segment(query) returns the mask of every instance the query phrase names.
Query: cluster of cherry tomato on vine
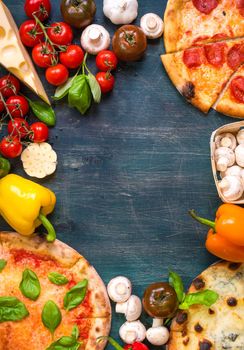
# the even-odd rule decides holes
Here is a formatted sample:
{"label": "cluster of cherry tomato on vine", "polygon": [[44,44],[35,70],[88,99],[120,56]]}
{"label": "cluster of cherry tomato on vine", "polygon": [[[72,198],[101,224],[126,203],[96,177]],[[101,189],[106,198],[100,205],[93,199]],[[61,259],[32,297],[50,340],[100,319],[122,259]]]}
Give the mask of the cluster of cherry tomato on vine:
{"label": "cluster of cherry tomato on vine", "polygon": [[[80,46],[72,43],[73,37],[73,32],[71,26],[64,22],[56,22],[46,26],[42,22],[48,19],[51,11],[51,7],[50,0],[26,0],[24,8],[27,16],[32,19],[23,22],[19,30],[21,40],[24,45],[32,48],[32,58],[35,64],[40,67],[46,69],[45,76],[48,82],[56,87],[63,84],[69,79],[69,69],[76,69],[81,66],[84,58],[84,52]],[[96,59],[97,68],[101,71],[97,73],[96,78],[100,86],[103,93],[107,93],[114,88],[115,80],[111,73],[117,66],[118,62],[117,58],[113,52],[107,50],[99,53]]]}
{"label": "cluster of cherry tomato on vine", "polygon": [[27,99],[23,96],[19,95],[20,87],[19,80],[9,74],[0,78],[0,124],[2,125],[6,119],[8,134],[0,142],[0,153],[7,158],[14,158],[19,156],[22,152],[24,139],[31,142],[43,142],[47,140],[49,131],[48,127],[43,122],[36,122],[30,125],[27,121],[26,118],[29,111],[29,104]]}

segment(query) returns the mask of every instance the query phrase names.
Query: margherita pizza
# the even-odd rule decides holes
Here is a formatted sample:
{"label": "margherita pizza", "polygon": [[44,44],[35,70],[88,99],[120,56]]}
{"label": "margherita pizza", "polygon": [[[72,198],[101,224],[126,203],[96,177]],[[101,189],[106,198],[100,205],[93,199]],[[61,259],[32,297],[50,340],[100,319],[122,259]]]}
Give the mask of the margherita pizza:
{"label": "margherita pizza", "polygon": [[41,237],[29,238],[23,237],[13,233],[0,233],[0,350],[60,350],[64,349],[85,350],[101,350],[106,346],[104,342],[97,344],[95,339],[99,336],[107,336],[110,330],[111,314],[110,303],[108,299],[105,286],[93,267],[78,253],[63,243],[57,240],[52,244],[48,244]]}
{"label": "margherita pizza", "polygon": [[232,350],[244,350],[244,264],[240,264],[225,262],[220,262],[211,266],[194,280],[189,290],[190,293],[199,292],[205,289],[215,290],[219,295],[219,299],[211,308],[201,305],[192,305],[188,311],[179,311],[171,327],[171,333],[168,350],[221,350],[225,349]]}

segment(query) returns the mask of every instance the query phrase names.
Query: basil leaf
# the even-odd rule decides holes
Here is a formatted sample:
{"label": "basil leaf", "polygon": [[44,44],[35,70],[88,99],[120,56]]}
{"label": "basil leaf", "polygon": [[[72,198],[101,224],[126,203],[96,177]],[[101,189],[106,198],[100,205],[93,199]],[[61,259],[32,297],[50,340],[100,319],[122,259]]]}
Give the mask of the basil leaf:
{"label": "basil leaf", "polygon": [[200,292],[195,293],[191,293],[186,295],[184,301],[179,305],[179,309],[187,309],[192,305],[198,305],[198,304],[207,306],[208,307],[209,307],[215,303],[218,300],[219,296],[216,292],[209,290],[205,290]]}
{"label": "basil leaf", "polygon": [[64,285],[68,283],[69,281],[66,276],[63,275],[55,272],[52,272],[48,274],[48,278],[53,284],[60,285]]}
{"label": "basil leaf", "polygon": [[56,101],[60,100],[65,97],[68,93],[71,86],[74,78],[76,77],[74,76],[75,77],[70,78],[62,85],[57,87],[57,88],[53,97],[51,98]]}
{"label": "basil leaf", "polygon": [[7,261],[3,259],[0,259],[0,272],[2,272],[2,271],[5,267],[7,263]]}
{"label": "basil leaf", "polygon": [[68,102],[70,107],[74,107],[83,115],[87,111],[91,104],[92,98],[91,90],[87,81],[86,75],[82,74],[75,77],[69,90],[68,97]]}
{"label": "basil leaf", "polygon": [[77,340],[78,340],[79,336],[80,332],[79,334],[79,329],[77,325],[75,325],[72,330],[72,332],[71,336]]}
{"label": "basil leaf", "polygon": [[64,308],[69,311],[70,310],[76,307],[81,304],[85,297],[87,289],[88,284],[88,280],[86,279],[85,279],[77,284],[67,292],[64,298]]}
{"label": "basil leaf", "polygon": [[39,297],[41,290],[40,283],[38,278],[36,274],[32,270],[28,269],[27,269],[23,272],[22,279],[22,280],[19,287],[23,295],[28,298],[34,301]]}
{"label": "basil leaf", "polygon": [[19,321],[23,319],[29,315],[29,313],[25,305],[18,299],[14,297],[8,297],[2,296],[4,297],[0,297],[0,323],[10,321]]}
{"label": "basil leaf", "polygon": [[46,350],[79,350],[82,343],[77,341],[75,338],[67,336],[63,336],[63,337],[59,339],[50,345]]}
{"label": "basil leaf", "polygon": [[50,126],[54,126],[56,123],[56,117],[54,111],[51,106],[43,102],[37,101],[32,101],[28,99],[29,104],[31,109],[36,117],[47,125]]}
{"label": "basil leaf", "polygon": [[49,329],[52,334],[53,334],[55,330],[59,325],[61,323],[62,317],[60,310],[56,304],[52,301],[50,300],[45,303],[42,313],[42,321],[45,327]]}
{"label": "basil leaf", "polygon": [[101,90],[100,86],[95,77],[93,74],[89,73],[87,77],[87,80],[89,84],[94,101],[94,102],[99,103],[100,103],[101,99]]}
{"label": "basil leaf", "polygon": [[172,271],[170,271],[169,274],[169,283],[174,289],[177,295],[178,301],[181,303],[183,300],[185,296],[184,290],[184,286],[181,278],[178,274]]}

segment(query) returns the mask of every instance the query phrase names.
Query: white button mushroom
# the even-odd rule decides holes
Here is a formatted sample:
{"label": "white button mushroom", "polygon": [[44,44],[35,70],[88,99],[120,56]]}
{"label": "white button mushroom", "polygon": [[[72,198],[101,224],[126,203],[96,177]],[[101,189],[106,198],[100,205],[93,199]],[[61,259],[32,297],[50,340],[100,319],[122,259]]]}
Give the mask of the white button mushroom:
{"label": "white button mushroom", "polygon": [[142,312],[142,303],[139,297],[135,295],[131,295],[129,299],[126,302],[122,303],[117,303],[116,305],[116,309],[115,309],[117,313],[121,313],[125,314],[126,320],[129,321],[133,321],[137,320],[140,316]]}
{"label": "white button mushroom", "polygon": [[243,184],[241,178],[240,178],[236,176],[226,176],[219,182],[219,186],[222,192],[224,197],[229,201],[235,201],[239,199],[243,195],[244,189]]}
{"label": "white button mushroom", "polygon": [[120,24],[129,24],[133,22],[136,18],[138,14],[138,1],[136,0],[104,0],[103,5],[103,9],[104,15],[110,19],[112,23],[119,25]]}
{"label": "white button mushroom", "polygon": [[214,155],[216,163],[216,167],[218,171],[226,171],[227,167],[228,167],[232,166],[235,162],[235,155],[233,151],[229,148],[225,147],[220,147],[215,150],[215,154]]}
{"label": "white button mushroom", "polygon": [[135,342],[141,342],[145,339],[146,335],[146,329],[144,325],[138,320],[139,321],[130,322],[126,322],[120,327],[119,334],[124,343],[129,344],[131,344]]}
{"label": "white button mushroom", "polygon": [[241,177],[242,170],[243,170],[240,166],[236,165],[234,165],[230,167],[225,171],[220,173],[222,179],[223,178],[228,175],[231,176],[236,176]]}
{"label": "white button mushroom", "polygon": [[237,140],[239,144],[244,144],[244,129],[240,129],[238,133],[237,134]]}
{"label": "white button mushroom", "polygon": [[140,22],[140,26],[145,34],[149,39],[156,39],[162,36],[164,29],[164,24],[162,19],[157,15],[153,13],[148,13],[142,17]]}
{"label": "white button mushroom", "polygon": [[109,46],[111,41],[110,36],[108,32],[103,26],[97,24],[93,24],[89,26],[83,31],[83,32],[81,36],[81,45],[84,49],[84,50],[93,55],[97,54],[101,51],[107,49]]}
{"label": "white button mushroom", "polygon": [[132,286],[130,280],[127,278],[123,276],[117,276],[110,281],[107,287],[108,294],[110,298],[110,299],[117,303],[123,303],[127,301],[131,295],[132,290]]}
{"label": "white button mushroom", "polygon": [[236,148],[237,143],[236,138],[233,134],[229,133],[225,133],[218,135],[215,139],[215,143],[218,149],[220,147],[225,147],[229,148],[233,150]]}
{"label": "white button mushroom", "polygon": [[235,150],[236,162],[239,166],[244,167],[244,144],[240,144],[240,146],[239,144]]}
{"label": "white button mushroom", "polygon": [[169,332],[167,328],[163,326],[163,319],[159,319],[155,318],[154,320],[153,318],[153,323],[152,327],[147,330],[146,335],[147,340],[153,345],[158,346],[159,346],[163,345],[167,343],[169,339]]}

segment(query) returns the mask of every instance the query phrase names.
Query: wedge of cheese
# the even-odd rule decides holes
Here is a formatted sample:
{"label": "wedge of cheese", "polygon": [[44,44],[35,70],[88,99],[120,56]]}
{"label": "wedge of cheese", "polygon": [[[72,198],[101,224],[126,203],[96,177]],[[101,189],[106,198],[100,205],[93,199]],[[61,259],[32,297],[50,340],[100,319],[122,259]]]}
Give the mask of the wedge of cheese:
{"label": "wedge of cheese", "polygon": [[21,42],[19,35],[18,29],[12,16],[10,12],[4,3],[0,0],[0,64],[4,67],[10,72],[14,75],[34,92],[42,99],[47,103],[50,104],[48,97],[40,80],[38,76],[34,66],[25,48]]}

